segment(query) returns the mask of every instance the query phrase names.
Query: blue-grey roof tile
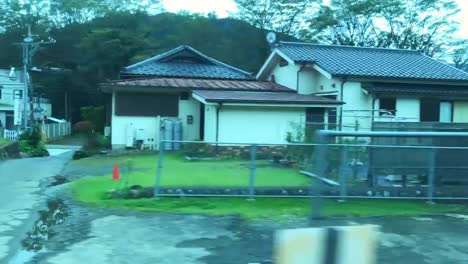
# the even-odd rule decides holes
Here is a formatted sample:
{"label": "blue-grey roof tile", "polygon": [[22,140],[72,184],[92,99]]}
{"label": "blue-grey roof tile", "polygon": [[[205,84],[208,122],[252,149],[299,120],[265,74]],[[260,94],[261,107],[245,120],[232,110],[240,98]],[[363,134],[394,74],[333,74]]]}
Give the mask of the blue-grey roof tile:
{"label": "blue-grey roof tile", "polygon": [[122,75],[127,75],[140,77],[149,76],[175,77],[198,78],[227,79],[232,79],[247,80],[252,78],[249,73],[211,58],[192,48],[184,45],[172,50],[143,61],[124,68],[121,72]]}
{"label": "blue-grey roof tile", "polygon": [[315,63],[326,71],[335,76],[342,76],[376,78],[404,79],[427,80],[460,81],[468,81],[468,73],[431,58],[418,51],[410,50],[375,48],[327,45],[293,42],[280,42],[277,48],[287,56],[296,62]]}

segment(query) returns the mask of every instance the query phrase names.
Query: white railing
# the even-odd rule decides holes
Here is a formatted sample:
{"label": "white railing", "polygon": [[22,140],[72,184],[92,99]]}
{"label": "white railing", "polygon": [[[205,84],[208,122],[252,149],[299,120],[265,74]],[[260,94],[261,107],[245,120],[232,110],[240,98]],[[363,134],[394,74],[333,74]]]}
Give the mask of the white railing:
{"label": "white railing", "polygon": [[8,140],[17,141],[19,137],[19,135],[18,131],[14,130],[5,130],[7,129],[3,130],[3,138]]}
{"label": "white railing", "polygon": [[60,123],[44,124],[42,128],[44,136],[45,136],[46,140],[59,138],[65,136],[70,135],[71,133],[71,126],[70,122],[63,122],[65,123]]}

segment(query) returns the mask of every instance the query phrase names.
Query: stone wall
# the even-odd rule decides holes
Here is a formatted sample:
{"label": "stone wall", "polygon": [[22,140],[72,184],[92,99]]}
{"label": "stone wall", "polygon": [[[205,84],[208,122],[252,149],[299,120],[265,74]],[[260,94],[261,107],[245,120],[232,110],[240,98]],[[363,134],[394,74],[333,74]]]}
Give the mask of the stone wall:
{"label": "stone wall", "polygon": [[[411,187],[406,188],[400,187],[354,187],[348,189],[347,196],[352,197],[378,197],[383,198],[400,197],[423,198],[427,198],[427,188]],[[161,195],[167,195],[179,197],[200,195],[207,196],[220,195],[249,196],[249,189],[246,187],[163,187],[159,190]],[[262,196],[280,196],[289,197],[312,196],[318,195],[316,190],[306,187],[254,187],[255,195]],[[434,197],[468,197],[468,189],[461,187],[444,187],[442,188],[437,188],[434,193]],[[127,193],[123,194],[123,198],[148,198],[153,197],[154,192],[154,188],[143,188],[139,186],[132,186]],[[341,195],[338,187],[324,187],[321,193],[322,195],[337,198]]]}
{"label": "stone wall", "polygon": [[18,142],[14,142],[2,148],[0,148],[0,159],[5,159],[20,158],[20,153],[19,146]]}

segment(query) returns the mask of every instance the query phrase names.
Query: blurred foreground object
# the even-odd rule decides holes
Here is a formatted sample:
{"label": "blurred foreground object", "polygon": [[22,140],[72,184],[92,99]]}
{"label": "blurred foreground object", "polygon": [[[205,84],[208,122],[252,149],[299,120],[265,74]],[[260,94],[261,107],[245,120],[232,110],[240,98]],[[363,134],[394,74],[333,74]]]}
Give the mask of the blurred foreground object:
{"label": "blurred foreground object", "polygon": [[376,253],[377,247],[377,235],[378,227],[373,225],[365,225],[361,226],[331,227],[282,230],[276,232],[274,253],[277,264],[343,264],[348,263],[371,264],[377,263],[377,257]]}

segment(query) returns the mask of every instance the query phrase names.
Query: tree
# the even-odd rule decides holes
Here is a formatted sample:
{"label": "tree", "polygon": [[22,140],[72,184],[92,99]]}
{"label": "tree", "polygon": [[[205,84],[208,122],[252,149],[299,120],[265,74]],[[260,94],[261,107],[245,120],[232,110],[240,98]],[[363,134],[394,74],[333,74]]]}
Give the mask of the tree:
{"label": "tree", "polygon": [[318,1],[314,0],[245,0],[235,0],[239,10],[237,17],[240,19],[245,21],[262,30],[269,30],[288,35],[297,35],[303,28],[303,22],[311,13]]}
{"label": "tree", "polygon": [[381,12],[387,2],[378,0],[332,0],[329,6],[323,5],[313,17],[308,21],[310,25],[310,31],[304,33],[303,38],[318,42],[326,42],[339,45],[364,46],[373,46],[376,44],[375,33],[375,20]]}
{"label": "tree", "polygon": [[468,71],[468,48],[466,48],[468,44],[466,42],[468,42],[468,41],[465,41],[465,44],[464,47],[460,48],[458,48],[452,52],[452,59],[455,67],[456,67],[463,70]]}
{"label": "tree", "polygon": [[456,42],[453,33],[459,29],[459,24],[452,19],[459,11],[455,0],[332,0],[329,6],[322,6],[317,13],[309,22],[310,30],[303,36],[313,41],[327,42],[340,45],[367,46],[422,50],[426,55],[433,56],[447,50]]}

